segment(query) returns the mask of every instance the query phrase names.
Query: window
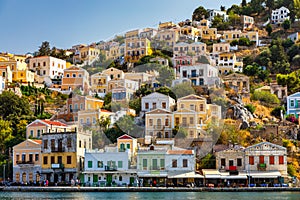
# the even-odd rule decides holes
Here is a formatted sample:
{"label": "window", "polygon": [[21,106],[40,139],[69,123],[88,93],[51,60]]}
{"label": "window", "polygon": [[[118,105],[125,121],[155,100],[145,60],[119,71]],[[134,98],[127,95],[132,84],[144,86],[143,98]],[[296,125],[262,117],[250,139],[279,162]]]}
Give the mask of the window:
{"label": "window", "polygon": [[237,166],[242,166],[242,159],[241,158],[237,158]]}
{"label": "window", "polygon": [[49,157],[45,156],[43,158],[43,164],[46,165],[48,164],[48,158]]}
{"label": "window", "polygon": [[30,130],[30,136],[33,137],[33,130]]}
{"label": "window", "polygon": [[194,118],[192,117],[190,117],[190,123],[191,125],[194,124]]}
{"label": "window", "polygon": [[260,164],[264,164],[264,156],[262,155],[260,156],[259,157],[259,162]]}
{"label": "window", "polygon": [[186,167],[184,168],[188,167],[188,160],[187,159],[183,159],[183,167]]}
{"label": "window", "polygon": [[296,106],[294,104],[294,100],[290,100],[290,106],[292,107]]}
{"label": "window", "polygon": [[48,140],[43,140],[44,145],[44,149],[47,149],[48,147]]}
{"label": "window", "polygon": [[72,74],[72,77],[75,78],[76,78],[76,74]]}
{"label": "window", "polygon": [[147,159],[143,159],[143,169],[147,169]]}
{"label": "window", "polygon": [[53,156],[51,156],[51,164],[55,163],[55,157]]}
{"label": "window", "polygon": [[46,66],[46,62],[43,62],[43,66]]}
{"label": "window", "polygon": [[165,126],[169,126],[169,119],[167,117],[165,120]]}
{"label": "window", "polygon": [[130,144],[126,144],[126,148],[129,149],[130,149]]}
{"label": "window", "polygon": [[42,131],[38,130],[37,131],[37,136],[39,139],[40,136],[40,132]]}
{"label": "window", "polygon": [[280,165],[284,164],[284,156],[279,156],[279,163]]}
{"label": "window", "polygon": [[175,125],[178,125],[179,123],[179,117],[176,117],[175,120]]}
{"label": "window", "polygon": [[149,103],[145,103],[145,109],[149,109]]}
{"label": "window", "polygon": [[33,162],[33,154],[29,154],[29,162]]}
{"label": "window", "polygon": [[154,103],[156,102],[152,103],[152,108],[155,109],[156,109],[156,103]]}
{"label": "window", "polygon": [[67,79],[69,76],[70,78],[70,74],[66,74]]}
{"label": "window", "polygon": [[172,159],[172,166],[173,168],[177,168],[177,160],[176,159]]}
{"label": "window", "polygon": [[119,176],[119,181],[122,181],[122,176]]}
{"label": "window", "polygon": [[79,147],[80,149],[82,145],[81,144],[81,140],[79,140]]}
{"label": "window", "polygon": [[51,147],[52,149],[55,148],[55,139],[51,139]]}
{"label": "window", "polygon": [[162,102],[162,108],[166,109],[166,102]]}
{"label": "window", "polygon": [[118,168],[122,168],[123,166],[123,161],[118,161]]}
{"label": "window", "polygon": [[160,165],[161,169],[164,169],[165,167],[165,159],[160,159]]}
{"label": "window", "polygon": [[181,104],[181,109],[185,108],[184,107],[184,104]]}
{"label": "window", "polygon": [[72,156],[67,156],[67,164],[72,164]]}
{"label": "window", "polygon": [[94,161],[88,161],[88,168],[92,168],[93,162]]}
{"label": "window", "polygon": [[227,159],[223,158],[221,160],[221,166],[225,166],[224,167],[226,166],[226,160]]}
{"label": "window", "polygon": [[153,126],[153,119],[149,119],[149,126]]}
{"label": "window", "polygon": [[200,111],[204,111],[204,105],[202,104],[200,104]]}
{"label": "window", "polygon": [[72,147],[72,140],[73,139],[69,138],[67,140],[67,147],[70,148]]}
{"label": "window", "polygon": [[269,156],[269,163],[270,165],[274,165],[274,156]]}
{"label": "window", "polygon": [[254,156],[249,156],[249,163],[250,165],[254,165]]}
{"label": "window", "polygon": [[103,161],[98,161],[98,165],[97,163],[98,168],[103,168]]}
{"label": "window", "polygon": [[184,117],[183,116],[182,121],[183,126],[187,126],[187,119],[188,118]]}
{"label": "window", "polygon": [[39,161],[39,154],[35,154],[35,161]]}

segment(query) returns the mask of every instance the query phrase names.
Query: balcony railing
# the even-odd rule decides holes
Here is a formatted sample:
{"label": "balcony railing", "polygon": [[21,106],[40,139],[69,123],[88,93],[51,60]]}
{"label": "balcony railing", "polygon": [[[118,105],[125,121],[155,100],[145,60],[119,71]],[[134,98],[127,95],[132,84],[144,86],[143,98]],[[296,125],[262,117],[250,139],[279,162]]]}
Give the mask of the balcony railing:
{"label": "balcony railing", "polygon": [[51,148],[51,152],[65,152],[65,150],[62,146],[61,148]]}
{"label": "balcony railing", "polygon": [[267,166],[265,163],[259,163],[261,164],[257,164],[257,169],[260,171],[265,171]]}
{"label": "balcony railing", "polygon": [[15,162],[19,165],[26,164],[34,164],[34,162],[32,161],[24,161],[20,160],[22,161],[17,161]]}
{"label": "balcony railing", "polygon": [[105,166],[105,171],[117,171],[117,166]]}

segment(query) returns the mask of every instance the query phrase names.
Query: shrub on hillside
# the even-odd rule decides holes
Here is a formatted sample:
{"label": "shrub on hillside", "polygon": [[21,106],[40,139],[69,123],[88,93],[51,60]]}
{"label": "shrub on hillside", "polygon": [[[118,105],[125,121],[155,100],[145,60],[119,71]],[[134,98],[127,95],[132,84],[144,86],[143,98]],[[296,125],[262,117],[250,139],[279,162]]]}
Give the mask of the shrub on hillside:
{"label": "shrub on hillside", "polygon": [[251,104],[247,104],[246,106],[245,104],[245,108],[250,112],[253,114],[255,112],[256,108],[255,106]]}
{"label": "shrub on hillside", "polygon": [[278,98],[275,94],[271,94],[270,92],[262,91],[255,91],[251,97],[251,100],[256,100],[266,104],[269,106],[272,105],[281,103],[280,102],[280,100]]}

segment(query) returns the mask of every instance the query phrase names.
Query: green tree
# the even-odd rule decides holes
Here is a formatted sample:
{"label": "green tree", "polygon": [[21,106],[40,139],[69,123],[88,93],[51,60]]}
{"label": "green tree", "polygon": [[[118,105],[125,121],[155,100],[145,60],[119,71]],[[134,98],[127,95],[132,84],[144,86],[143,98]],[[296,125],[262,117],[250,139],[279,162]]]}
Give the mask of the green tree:
{"label": "green tree", "polygon": [[269,23],[266,27],[266,31],[268,32],[268,36],[271,36],[271,34],[273,30],[272,25]]}
{"label": "green tree", "polygon": [[178,84],[171,88],[172,92],[176,95],[177,99],[191,94],[195,94],[195,90],[194,89],[190,84],[191,83],[180,83],[182,84]]}
{"label": "green tree", "polygon": [[205,19],[209,17],[209,13],[207,11],[203,6],[199,6],[199,7],[195,9],[192,16],[192,20],[195,21],[199,21],[203,19]]}
{"label": "green tree", "polygon": [[282,74],[277,74],[276,79],[278,84],[283,86],[287,86],[289,92],[292,93],[293,93],[299,90],[300,86],[300,82],[299,75],[297,71],[295,71],[291,73],[286,75]]}
{"label": "green tree", "polygon": [[287,30],[291,28],[291,21],[287,19],[285,20],[284,21],[282,24],[283,29],[284,27],[284,30]]}
{"label": "green tree", "polygon": [[200,168],[203,169],[215,169],[216,167],[216,160],[214,155],[209,153],[210,154],[208,154],[204,157],[201,159],[200,164]]}
{"label": "green tree", "polygon": [[264,0],[251,0],[249,4],[253,11],[251,12],[259,14],[264,10],[263,4]]}
{"label": "green tree", "polygon": [[38,52],[38,56],[49,56],[51,53],[50,45],[48,41],[44,41],[39,48]]}
{"label": "green tree", "polygon": [[1,154],[4,154],[5,153],[6,147],[5,143],[12,139],[13,138],[12,133],[11,122],[9,121],[5,121],[7,120],[0,119],[0,150]]}
{"label": "green tree", "polygon": [[256,91],[252,94],[251,99],[252,100],[257,100],[268,105],[269,106],[275,105],[280,103],[280,100],[278,98],[275,94],[271,94],[270,92],[262,91]]}
{"label": "green tree", "polygon": [[162,94],[164,94],[171,97],[172,98],[176,100],[177,98],[177,97],[172,90],[168,87],[161,87],[155,91]]}
{"label": "green tree", "polygon": [[159,75],[157,79],[161,85],[166,86],[171,86],[172,82],[175,78],[175,73],[173,69],[167,66],[163,66],[158,69]]}
{"label": "green tree", "polygon": [[255,112],[256,108],[255,106],[251,104],[247,104],[246,106],[245,104],[245,108],[250,112],[253,114]]}
{"label": "green tree", "polygon": [[281,111],[283,115],[284,115],[286,111],[284,106],[279,106],[275,107],[271,112],[271,115],[276,116],[274,117],[280,118],[281,116]]}
{"label": "green tree", "polygon": [[137,97],[139,98],[135,98],[129,101],[129,106],[130,108],[135,110],[137,115],[140,113],[141,109],[141,98]]}

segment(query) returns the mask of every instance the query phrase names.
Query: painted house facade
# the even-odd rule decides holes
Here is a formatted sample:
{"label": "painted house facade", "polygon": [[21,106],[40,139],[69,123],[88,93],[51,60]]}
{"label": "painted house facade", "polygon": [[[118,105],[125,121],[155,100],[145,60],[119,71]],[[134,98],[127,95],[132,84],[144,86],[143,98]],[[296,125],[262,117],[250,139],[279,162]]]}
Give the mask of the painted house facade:
{"label": "painted house facade", "polygon": [[288,96],[287,97],[287,115],[293,114],[291,115],[293,115],[297,118],[299,118],[300,112],[300,92],[299,92],[292,94]]}

